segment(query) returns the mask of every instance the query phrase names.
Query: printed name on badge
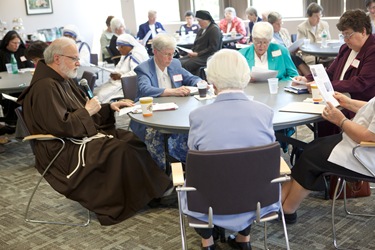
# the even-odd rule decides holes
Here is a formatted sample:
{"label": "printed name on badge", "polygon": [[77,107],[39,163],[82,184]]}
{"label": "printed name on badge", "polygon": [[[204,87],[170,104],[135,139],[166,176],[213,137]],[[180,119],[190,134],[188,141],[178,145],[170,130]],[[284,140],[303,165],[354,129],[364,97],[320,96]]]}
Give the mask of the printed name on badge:
{"label": "printed name on badge", "polygon": [[182,74],[178,74],[173,76],[173,80],[174,82],[178,82],[183,80]]}

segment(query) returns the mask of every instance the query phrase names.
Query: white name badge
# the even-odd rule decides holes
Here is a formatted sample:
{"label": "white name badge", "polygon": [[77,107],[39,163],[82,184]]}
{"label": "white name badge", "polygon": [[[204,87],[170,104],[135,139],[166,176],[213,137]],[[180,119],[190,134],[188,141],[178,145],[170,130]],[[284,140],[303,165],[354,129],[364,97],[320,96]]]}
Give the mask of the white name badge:
{"label": "white name badge", "polygon": [[360,61],[358,59],[354,59],[351,64],[351,66],[356,67],[354,68],[358,68]]}
{"label": "white name badge", "polygon": [[163,30],[160,28],[158,28],[155,30],[159,33]]}
{"label": "white name badge", "polygon": [[23,62],[27,61],[26,57],[25,56],[21,56],[20,58],[21,62]]}
{"label": "white name badge", "polygon": [[194,26],[193,25],[192,30],[196,30],[197,28],[198,27]]}
{"label": "white name badge", "polygon": [[282,55],[281,50],[275,50],[277,51],[272,51],[272,55],[273,57],[277,57]]}
{"label": "white name badge", "polygon": [[173,80],[174,82],[178,82],[183,80],[182,74],[178,74],[173,76]]}

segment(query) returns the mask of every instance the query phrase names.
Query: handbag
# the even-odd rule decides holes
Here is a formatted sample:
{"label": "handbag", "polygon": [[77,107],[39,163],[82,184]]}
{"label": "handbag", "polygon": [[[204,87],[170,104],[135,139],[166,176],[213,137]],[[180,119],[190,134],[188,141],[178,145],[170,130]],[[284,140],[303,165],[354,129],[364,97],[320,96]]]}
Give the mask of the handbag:
{"label": "handbag", "polygon": [[[369,182],[363,181],[346,181],[345,185],[346,191],[346,198],[366,197],[371,195],[370,185]],[[330,176],[330,189],[329,196],[330,194],[330,199],[333,199],[333,197],[338,178],[337,176]],[[343,199],[344,191],[342,190],[337,199]]]}

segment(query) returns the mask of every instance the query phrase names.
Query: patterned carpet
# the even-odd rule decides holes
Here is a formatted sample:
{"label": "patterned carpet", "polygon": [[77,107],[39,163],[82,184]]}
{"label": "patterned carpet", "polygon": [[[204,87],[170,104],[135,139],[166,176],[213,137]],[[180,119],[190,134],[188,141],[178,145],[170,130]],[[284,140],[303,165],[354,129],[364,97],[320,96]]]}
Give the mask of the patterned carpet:
{"label": "patterned carpet", "polygon": [[[75,227],[26,223],[23,218],[28,199],[39,176],[38,172],[33,168],[34,158],[29,145],[12,139],[9,143],[4,146],[5,152],[0,154],[0,249],[154,249],[181,249],[181,244],[177,209],[171,208],[145,209],[133,217],[117,225],[111,226],[100,226],[94,214],[92,214],[92,221],[88,227]],[[288,226],[288,231],[291,249],[333,249],[331,228],[330,201],[324,200],[322,193],[313,193],[303,203],[298,212],[299,219],[297,224]],[[44,181],[35,199],[31,216],[36,217],[51,218],[59,220],[83,221],[86,214],[84,209],[79,205],[60,196]],[[345,215],[342,206],[342,201],[338,201],[337,219],[338,237],[348,247],[352,249],[375,249],[375,220],[362,217],[353,217]],[[268,227],[268,241],[270,249],[285,249],[285,241],[283,235],[281,222],[269,222]],[[263,249],[263,230],[261,225],[254,225],[252,229],[252,243],[253,249]],[[355,199],[354,210],[374,211],[374,197]],[[200,249],[200,242],[199,238],[192,229],[188,227],[187,234],[189,249]],[[310,139],[305,129],[298,131],[298,137],[304,139]],[[217,249],[231,249],[224,243],[219,243]]]}

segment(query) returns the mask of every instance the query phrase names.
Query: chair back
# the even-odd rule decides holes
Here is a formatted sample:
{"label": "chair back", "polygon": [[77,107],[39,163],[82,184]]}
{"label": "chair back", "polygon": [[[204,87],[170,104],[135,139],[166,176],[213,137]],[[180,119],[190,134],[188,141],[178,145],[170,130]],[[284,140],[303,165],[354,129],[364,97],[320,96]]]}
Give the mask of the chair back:
{"label": "chair back", "polygon": [[82,77],[82,79],[86,79],[91,90],[92,92],[93,90],[95,85],[96,79],[96,75],[92,72],[88,71],[84,71]]}
{"label": "chair back", "polygon": [[263,146],[224,150],[206,151],[199,151],[189,150],[186,165],[186,187],[193,187],[197,189],[196,191],[187,193],[187,198],[189,210],[202,213],[207,213],[209,207],[213,207],[213,213],[219,215],[243,213],[256,210],[258,201],[264,207],[279,201],[279,184],[270,181],[280,176],[280,151],[279,144],[276,142],[271,144]]}
{"label": "chair back", "polygon": [[135,74],[134,76],[130,76],[122,77],[121,80],[124,97],[125,99],[129,99],[134,101],[137,95],[138,89],[137,81],[137,77]]}
{"label": "chair back", "polygon": [[[15,112],[18,118],[18,124],[19,124],[22,131],[21,132],[21,136],[24,137],[31,135],[31,134],[28,128],[24,119],[22,106],[20,106],[15,109]],[[34,142],[32,139],[31,141],[29,141],[33,152],[35,155],[34,148]]]}
{"label": "chair back", "polygon": [[98,59],[99,61],[98,56],[98,54],[92,54],[91,52],[90,57],[90,63],[96,65],[97,67],[98,64]]}

